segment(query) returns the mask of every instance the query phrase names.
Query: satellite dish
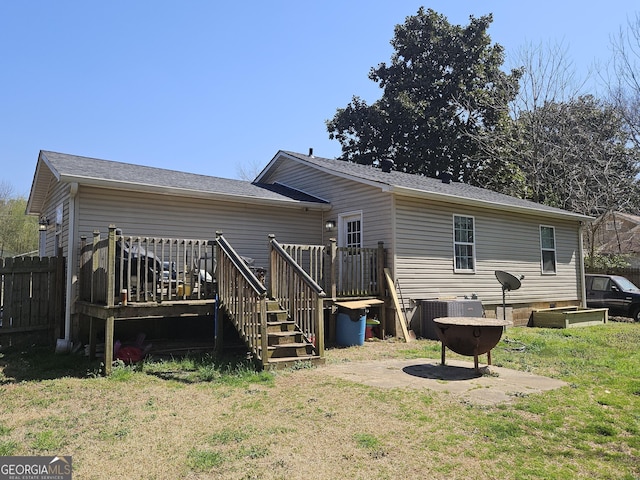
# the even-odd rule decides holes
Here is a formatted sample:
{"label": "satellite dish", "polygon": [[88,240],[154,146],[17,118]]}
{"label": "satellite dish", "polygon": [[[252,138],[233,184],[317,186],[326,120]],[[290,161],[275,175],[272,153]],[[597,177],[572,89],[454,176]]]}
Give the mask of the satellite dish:
{"label": "satellite dish", "polygon": [[506,320],[506,312],[505,291],[518,290],[521,286],[521,280],[524,279],[524,275],[519,275],[517,276],[507,272],[503,271],[495,271],[495,276],[502,286],[503,310],[503,320],[507,321]]}
{"label": "satellite dish", "polygon": [[522,275],[516,276],[510,273],[503,271],[495,271],[495,275],[498,280],[502,286],[503,290],[507,291],[516,290],[521,287],[521,281],[519,281],[525,277]]}

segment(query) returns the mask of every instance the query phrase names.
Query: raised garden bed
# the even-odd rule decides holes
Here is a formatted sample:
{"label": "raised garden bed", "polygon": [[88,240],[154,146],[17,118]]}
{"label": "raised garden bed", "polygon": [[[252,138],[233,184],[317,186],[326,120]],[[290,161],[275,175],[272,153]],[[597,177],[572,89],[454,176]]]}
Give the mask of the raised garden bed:
{"label": "raised garden bed", "polygon": [[534,310],[532,314],[532,323],[534,327],[551,328],[571,328],[575,327],[599,325],[604,324],[608,322],[608,308],[593,309],[589,309],[573,306],[568,307],[563,307],[540,309]]}

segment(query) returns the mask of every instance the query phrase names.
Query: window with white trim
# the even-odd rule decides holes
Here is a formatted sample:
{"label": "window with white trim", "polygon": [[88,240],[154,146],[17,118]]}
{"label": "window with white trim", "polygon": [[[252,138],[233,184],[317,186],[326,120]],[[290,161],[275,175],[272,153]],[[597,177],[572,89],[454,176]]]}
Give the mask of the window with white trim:
{"label": "window with white trim", "polygon": [[454,233],[454,272],[475,272],[475,232],[474,217],[454,215],[453,221]]}
{"label": "window with white trim", "polygon": [[540,226],[541,263],[542,274],[556,274],[556,251],[555,232],[555,228],[550,226]]}

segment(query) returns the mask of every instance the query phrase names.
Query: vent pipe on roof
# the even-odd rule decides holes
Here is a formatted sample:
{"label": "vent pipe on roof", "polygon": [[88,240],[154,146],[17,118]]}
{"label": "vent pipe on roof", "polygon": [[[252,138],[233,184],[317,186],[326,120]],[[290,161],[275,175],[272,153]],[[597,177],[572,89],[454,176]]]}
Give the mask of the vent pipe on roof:
{"label": "vent pipe on roof", "polygon": [[381,162],[381,168],[383,172],[388,173],[394,168],[395,164],[393,160],[389,159],[383,159]]}
{"label": "vent pipe on roof", "polygon": [[452,175],[451,173],[447,172],[443,172],[440,176],[441,181],[445,184],[449,184],[451,183]]}
{"label": "vent pipe on roof", "polygon": [[314,156],[313,153],[313,148],[309,148],[309,152],[308,155],[309,157],[313,157]]}

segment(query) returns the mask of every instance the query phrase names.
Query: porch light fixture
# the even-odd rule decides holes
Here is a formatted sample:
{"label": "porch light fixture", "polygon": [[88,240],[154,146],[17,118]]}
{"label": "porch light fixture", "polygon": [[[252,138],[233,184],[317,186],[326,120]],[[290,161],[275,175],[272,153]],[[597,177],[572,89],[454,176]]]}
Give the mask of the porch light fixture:
{"label": "porch light fixture", "polygon": [[45,216],[41,216],[39,220],[39,230],[42,231],[46,230],[48,225],[50,224],[49,218]]}
{"label": "porch light fixture", "polygon": [[335,230],[336,228],[336,221],[334,220],[328,220],[325,225],[325,229],[327,232],[331,232]]}

